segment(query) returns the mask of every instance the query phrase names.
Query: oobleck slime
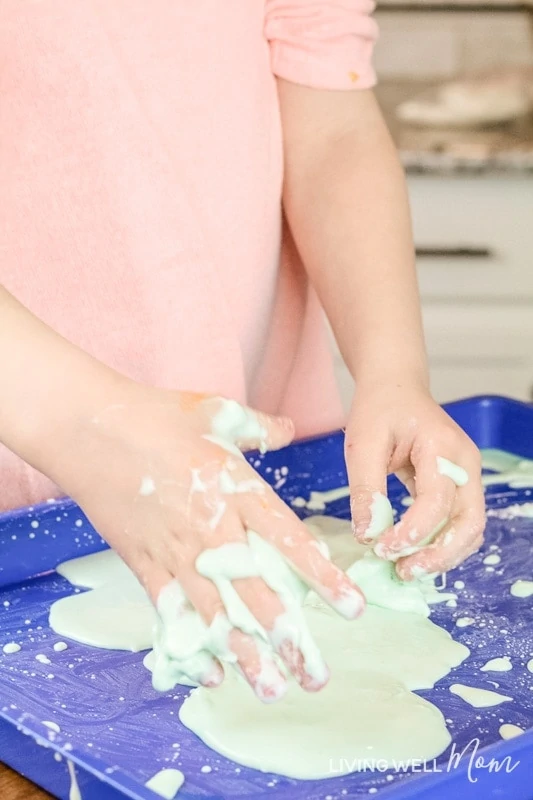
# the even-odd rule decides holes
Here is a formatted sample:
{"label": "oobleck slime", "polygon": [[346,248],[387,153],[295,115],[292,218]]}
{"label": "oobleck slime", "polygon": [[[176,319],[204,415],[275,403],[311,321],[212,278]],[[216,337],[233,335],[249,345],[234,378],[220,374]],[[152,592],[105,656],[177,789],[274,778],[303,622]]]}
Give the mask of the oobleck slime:
{"label": "oobleck slime", "polygon": [[[443,519],[427,536],[416,544],[406,546],[400,551],[394,554],[385,551],[381,542],[377,542],[374,548],[374,552],[380,558],[396,561],[403,557],[417,553],[433,541],[438,534],[448,525],[448,519]],[[465,486],[469,479],[468,473],[464,469],[445,458],[438,456],[436,460],[437,472],[448,478],[459,488]],[[392,509],[386,496],[380,495],[382,499],[380,504],[377,508],[376,520],[372,520],[371,527],[376,529],[375,538],[391,525]],[[451,531],[447,535],[453,535]],[[422,577],[421,571],[418,577]],[[415,567],[413,573],[417,572]],[[390,507],[390,516],[388,509]]]}
{"label": "oobleck slime", "polygon": [[179,790],[184,783],[185,777],[181,771],[176,769],[168,768],[160,771],[156,774],[148,781],[146,782],[145,786],[154,792],[167,800],[173,800]]}
{"label": "oobleck slime", "polygon": [[511,489],[529,488],[533,488],[533,460],[523,458],[504,451],[493,449],[486,449],[481,451],[483,467],[494,471],[494,474],[484,474],[481,479],[485,487],[501,484],[507,484]]}
{"label": "oobleck slime", "polygon": [[[196,687],[181,709],[181,719],[212,748],[240,763],[301,778],[333,776],[356,768],[357,759],[380,758],[431,758],[445,748],[450,740],[439,710],[412,694],[413,689],[431,686],[468,655],[465,649],[427,619],[430,603],[450,596],[436,590],[431,580],[402,584],[388,564],[373,558],[371,550],[355,543],[348,523],[329,517],[314,517],[305,521],[311,531],[327,544],[333,561],[352,574],[367,596],[369,606],[361,619],[348,623],[337,616],[311,592],[306,595],[302,612],[310,634],[333,671],[329,685],[318,694],[305,693],[293,682],[285,698],[269,707],[258,703],[247,684],[228,666],[223,686],[210,690]],[[94,589],[65,599],[57,623],[68,626],[61,635],[100,646],[138,650],[148,649],[154,640],[150,627],[157,617],[133,575],[110,550],[95,556],[66,563],[60,570],[74,584]],[[533,488],[533,462],[493,451],[483,454],[484,465],[501,473],[484,477],[484,484],[509,483]],[[503,715],[510,699],[507,694],[453,682],[451,690],[467,708],[501,707]],[[125,592],[100,594],[99,606],[113,608],[113,616],[105,614],[93,625],[89,614],[78,614],[76,603],[110,585],[115,586],[124,581]],[[524,575],[507,589],[518,604],[529,603],[533,589],[532,574]],[[124,637],[125,621],[136,614],[133,606],[141,599],[151,617],[128,637]],[[496,657],[478,667],[480,676],[514,668],[509,657]],[[315,494],[316,508],[349,492],[346,486],[334,491]],[[500,735],[504,738],[523,733],[521,728],[501,721]],[[495,510],[499,513],[527,513],[529,504]],[[405,741],[405,729],[421,731],[414,741]],[[154,653],[149,651],[144,660],[148,669],[153,669]],[[372,509],[377,536],[391,521],[379,524]],[[387,506],[380,498],[376,506],[388,514]],[[464,581],[455,581],[454,589],[464,590]],[[62,612],[73,602],[69,620]],[[361,709],[360,720],[354,715],[353,708]],[[533,674],[533,658],[527,668]],[[187,678],[177,675],[181,683]]]}
{"label": "oobleck slime", "polygon": [[428,760],[440,754],[451,742],[441,711],[409,690],[429,687],[466,657],[468,650],[456,643],[442,630],[422,616],[371,607],[355,622],[346,622],[328,608],[305,608],[309,626],[331,670],[330,682],[319,693],[306,693],[293,681],[281,702],[267,706],[259,704],[240,676],[229,670],[222,685],[215,690],[198,688],[185,701],[180,710],[180,720],[216,751],[245,765],[302,779],[320,778],[349,772],[354,761],[374,758],[389,762],[395,759],[419,758]]}
{"label": "oobleck slime", "polygon": [[[50,610],[50,624],[58,634],[95,646],[131,650],[154,649],[145,665],[151,669],[154,687],[164,692],[178,683],[205,682],[216,658],[224,665],[225,679],[216,690],[198,686],[180,707],[180,720],[213,749],[245,765],[306,780],[352,771],[357,760],[429,760],[440,754],[451,741],[441,711],[411,690],[428,688],[466,658],[470,651],[428,620],[430,602],[441,600],[431,580],[415,580],[407,585],[398,580],[392,563],[383,561],[370,549],[359,550],[346,530],[351,524],[315,517],[310,526],[321,552],[331,554],[326,539],[343,541],[343,549],[333,554],[365,594],[370,605],[363,617],[353,621],[362,601],[352,589],[334,608],[352,621],[343,619],[306,586],[281,554],[257,533],[248,529],[244,540],[204,549],[194,562],[197,572],[216,586],[223,608],[208,626],[193,608],[177,580],[170,581],[159,594],[156,614],[135,576],[112,551],[68,562],[57,569],[74,584],[91,590],[57,601]],[[306,672],[321,685],[327,677],[326,662],[332,674],[326,688],[316,693],[305,692],[289,675],[289,691],[280,703],[261,705],[239,671],[233,669],[236,658],[229,645],[231,631],[237,629],[253,637],[260,655],[278,643],[288,641],[301,650]],[[215,399],[208,438],[230,454],[216,478],[213,531],[226,511],[225,495],[263,491],[260,481],[239,488],[231,474],[240,443],[250,440],[265,451],[267,433],[254,413],[233,401]],[[273,632],[266,632],[240,597],[232,582],[246,578],[260,578],[276,594],[285,610],[277,618]],[[384,494],[373,494],[368,539],[375,539],[394,523],[392,509]],[[438,457],[436,469],[462,487],[468,479],[466,472],[446,459]],[[191,492],[206,494],[208,487],[199,471],[191,471]],[[157,494],[157,485],[147,473],[140,482],[139,497]],[[271,681],[260,673],[258,695]],[[264,668],[267,673],[272,660],[264,658]],[[287,671],[275,655],[280,671]]]}
{"label": "oobleck slime", "polygon": [[[285,698],[270,706],[260,703],[242,677],[227,665],[225,681],[217,689],[196,688],[180,709],[180,719],[213,749],[244,765],[304,779],[326,777],[356,769],[357,759],[433,759],[449,745],[450,739],[441,711],[411,691],[430,687],[468,656],[468,649],[427,619],[428,581],[409,583],[411,600],[398,599],[401,608],[413,603],[409,612],[371,604],[357,621],[344,621],[312,592],[308,592],[301,612],[310,634],[331,669],[328,685],[318,693],[306,693],[292,680]],[[139,650],[151,648],[155,614],[146,595],[143,599],[146,615],[141,610],[142,589],[134,576],[112,550],[67,562],[59,569],[74,585],[93,586],[92,590],[57,601],[51,609],[51,626],[62,636],[98,646]],[[355,543],[349,522],[327,517],[311,517],[307,527],[327,545],[333,561],[345,569],[362,560],[369,549]],[[113,596],[114,614],[105,613],[93,624],[85,604],[96,595],[96,609],[103,607],[100,592],[107,587],[120,588]],[[399,588],[395,583],[372,601],[393,606]],[[361,574],[361,588],[370,595],[376,576],[373,565],[366,575]],[[125,638],[123,632],[133,617],[139,621],[134,638]],[[83,613],[75,613],[81,601]]]}

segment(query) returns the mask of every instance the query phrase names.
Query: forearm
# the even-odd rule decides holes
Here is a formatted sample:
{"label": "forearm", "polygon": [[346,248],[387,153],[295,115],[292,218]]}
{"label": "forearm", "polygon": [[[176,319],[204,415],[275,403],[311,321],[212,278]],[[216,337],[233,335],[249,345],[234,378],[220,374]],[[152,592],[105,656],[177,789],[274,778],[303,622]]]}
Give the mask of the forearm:
{"label": "forearm", "polygon": [[75,430],[81,419],[92,413],[113,394],[112,386],[121,384],[121,377],[58,335],[21,305],[4,287],[0,286],[0,362],[2,366],[0,376],[0,441],[35,467],[52,477],[54,457],[66,432]]}
{"label": "forearm", "polygon": [[369,93],[318,92],[285,84],[280,86],[286,151],[284,199],[285,211],[297,246],[330,320],[346,363],[358,381],[382,381],[385,376],[398,381],[406,374],[426,385],[427,373],[407,197],[403,173],[394,147],[373,96]]}

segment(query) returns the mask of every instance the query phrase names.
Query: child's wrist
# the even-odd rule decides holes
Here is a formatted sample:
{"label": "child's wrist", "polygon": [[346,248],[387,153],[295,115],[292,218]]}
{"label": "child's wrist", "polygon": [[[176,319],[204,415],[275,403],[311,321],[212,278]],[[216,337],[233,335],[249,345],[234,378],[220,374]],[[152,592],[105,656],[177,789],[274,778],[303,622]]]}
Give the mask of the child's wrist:
{"label": "child's wrist", "polygon": [[429,392],[429,374],[425,364],[408,364],[383,362],[379,365],[374,365],[368,369],[359,369],[354,377],[358,390],[364,390],[408,388],[425,392]]}
{"label": "child's wrist", "polygon": [[83,456],[81,450],[82,432],[90,426],[91,419],[101,410],[114,402],[119,402],[124,393],[123,386],[126,379],[99,363],[91,360],[87,365],[82,357],[76,369],[72,370],[63,383],[40,397],[37,402],[28,404],[29,413],[14,433],[12,449],[22,458],[53,480],[64,489],[69,471],[82,467]]}

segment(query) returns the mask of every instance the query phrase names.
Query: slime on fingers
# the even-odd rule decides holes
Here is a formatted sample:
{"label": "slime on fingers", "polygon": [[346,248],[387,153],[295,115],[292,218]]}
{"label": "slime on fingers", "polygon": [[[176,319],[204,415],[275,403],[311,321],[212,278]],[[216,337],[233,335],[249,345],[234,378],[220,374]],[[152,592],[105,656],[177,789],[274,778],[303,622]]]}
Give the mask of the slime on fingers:
{"label": "slime on fingers", "polygon": [[[448,523],[449,519],[443,519],[428,535],[416,545],[410,545],[399,551],[392,551],[378,541],[374,547],[374,552],[379,558],[394,561],[419,552],[432,542]],[[468,473],[464,469],[445,458],[438,456],[436,460],[438,473],[452,480],[456,487],[460,488],[466,485],[469,479]],[[383,499],[379,506],[380,513],[376,517],[375,525],[371,524],[374,531],[374,539],[390,527],[388,508],[386,511],[385,500],[390,510],[390,516],[392,516],[392,509],[387,498],[380,494]],[[451,530],[446,536],[453,536]]]}

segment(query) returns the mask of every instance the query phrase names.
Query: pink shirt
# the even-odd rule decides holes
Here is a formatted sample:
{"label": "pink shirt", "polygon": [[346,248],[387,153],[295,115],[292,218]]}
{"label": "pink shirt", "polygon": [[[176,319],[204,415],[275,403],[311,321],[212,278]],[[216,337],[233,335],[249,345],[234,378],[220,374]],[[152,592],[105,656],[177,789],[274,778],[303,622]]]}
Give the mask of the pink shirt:
{"label": "pink shirt", "polygon": [[[293,416],[299,437],[340,426],[342,418],[319,305],[281,223],[282,142],[275,76],[317,88],[348,90],[366,88],[375,82],[370,57],[376,33],[372,0],[198,0],[182,2],[176,0],[0,0],[0,281],[31,310],[67,338],[121,372],[152,385],[225,394],[267,411]],[[0,453],[0,508],[12,507],[58,494],[55,487],[4,449]]]}

